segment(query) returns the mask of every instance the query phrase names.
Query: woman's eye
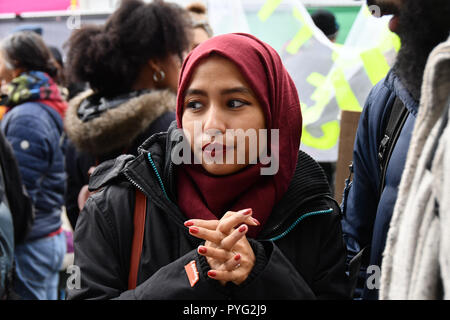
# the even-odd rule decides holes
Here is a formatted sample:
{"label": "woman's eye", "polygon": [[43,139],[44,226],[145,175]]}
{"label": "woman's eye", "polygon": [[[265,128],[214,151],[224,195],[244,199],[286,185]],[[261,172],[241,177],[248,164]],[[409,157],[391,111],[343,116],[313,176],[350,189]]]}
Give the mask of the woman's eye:
{"label": "woman's eye", "polygon": [[196,110],[202,107],[202,104],[200,102],[196,101],[190,101],[192,102],[188,102],[186,106],[187,106],[187,108],[191,109]]}
{"label": "woman's eye", "polygon": [[241,107],[245,105],[248,105],[248,103],[238,100],[231,100],[227,103],[230,108],[237,108]]}

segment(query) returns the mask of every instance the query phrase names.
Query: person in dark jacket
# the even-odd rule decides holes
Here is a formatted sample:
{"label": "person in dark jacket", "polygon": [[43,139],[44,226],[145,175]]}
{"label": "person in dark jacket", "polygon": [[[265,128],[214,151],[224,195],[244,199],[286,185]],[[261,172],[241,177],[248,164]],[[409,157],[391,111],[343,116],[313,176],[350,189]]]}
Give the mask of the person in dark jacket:
{"label": "person in dark jacket", "polygon": [[91,89],[79,94],[70,101],[64,127],[70,140],[66,164],[68,174],[66,204],[69,219],[74,229],[80,209],[88,195],[87,188],[90,168],[124,153],[137,154],[137,147],[152,134],[165,131],[174,119],[175,102],[178,76],[182,61],[189,47],[189,21],[186,11],[177,5],[158,1],[146,4],[142,1],[130,0],[124,2],[109,18],[103,26],[86,26],[74,32],[68,42],[67,71],[71,82],[87,82]]}
{"label": "person in dark jacket", "polygon": [[6,196],[3,173],[4,169],[2,164],[0,164],[0,253],[1,251],[0,260],[0,300],[6,299],[8,288],[10,286],[9,281],[11,273],[13,269],[14,251],[14,234],[13,219]]}
{"label": "person in dark jacket", "polygon": [[1,129],[14,150],[23,182],[32,200],[35,211],[35,220],[23,243],[15,247],[15,256],[17,279],[15,290],[23,299],[57,299],[58,274],[66,249],[66,242],[61,226],[61,217],[65,187],[63,120],[66,104],[62,99],[57,86],[52,77],[56,75],[57,70],[50,52],[39,35],[33,32],[20,32],[11,35],[2,41],[0,47],[0,78],[8,84],[8,95],[6,103],[8,110],[1,123]]}
{"label": "person in dark jacket", "polygon": [[[382,15],[395,14],[389,25],[392,31],[400,35],[402,45],[396,63],[385,79],[376,85],[370,93],[360,119],[354,146],[353,165],[353,182],[346,191],[343,203],[344,218],[343,229],[349,255],[349,261],[364,248],[361,272],[355,293],[355,298],[377,299],[382,257],[401,178],[403,171],[418,110],[424,69],[429,55],[433,48],[447,39],[450,31],[450,3],[446,0],[419,1],[409,0],[397,0],[381,1],[371,0],[367,4],[380,6]],[[385,133],[390,113],[396,101],[402,103],[408,114],[402,128],[398,133],[398,137],[386,169],[384,189],[380,187],[382,178],[379,159],[380,145]]]}
{"label": "person in dark jacket", "polygon": [[22,184],[19,169],[12,148],[0,130],[0,250],[2,254],[0,256],[0,300],[16,298],[13,288],[14,270],[13,266],[14,256],[14,247],[23,243],[32,226],[34,219],[34,213],[31,199],[28,195],[25,188]]}
{"label": "person in dark jacket", "polygon": [[[177,99],[177,118],[166,133],[155,134],[141,145],[138,156],[124,155],[100,165],[91,176],[90,190],[97,191],[88,199],[80,216],[74,238],[75,250],[75,264],[80,268],[81,286],[69,291],[69,299],[344,299],[350,296],[345,264],[346,253],[341,230],[339,207],[332,197],[323,171],[315,161],[299,149],[302,124],[300,104],[295,86],[274,49],[249,34],[227,34],[207,40],[190,53],[183,65]],[[137,190],[146,196],[146,214],[142,232],[134,224],[136,200]],[[136,279],[131,276],[136,256],[131,253],[135,235],[143,234],[142,251],[137,252]],[[239,130],[261,134],[257,141],[238,134]],[[224,163],[218,158],[226,154],[233,156]],[[236,139],[247,141],[243,146]],[[271,132],[265,140],[264,132]]]}

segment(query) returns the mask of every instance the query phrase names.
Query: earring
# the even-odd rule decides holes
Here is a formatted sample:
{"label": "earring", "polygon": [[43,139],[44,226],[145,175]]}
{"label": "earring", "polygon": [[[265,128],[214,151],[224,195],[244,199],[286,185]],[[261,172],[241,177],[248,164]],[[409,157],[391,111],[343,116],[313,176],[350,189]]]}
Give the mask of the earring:
{"label": "earring", "polygon": [[156,82],[159,82],[164,80],[165,79],[165,75],[164,71],[160,70],[155,72],[154,72],[153,76],[153,80]]}

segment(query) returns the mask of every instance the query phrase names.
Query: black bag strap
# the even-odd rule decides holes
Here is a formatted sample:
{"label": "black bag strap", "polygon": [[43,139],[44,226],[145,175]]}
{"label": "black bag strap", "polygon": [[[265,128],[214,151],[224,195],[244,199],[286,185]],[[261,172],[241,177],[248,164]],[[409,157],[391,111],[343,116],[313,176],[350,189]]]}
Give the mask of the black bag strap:
{"label": "black bag strap", "polygon": [[365,286],[360,282],[365,280],[365,277],[362,277],[361,274],[362,267],[366,268],[369,264],[370,255],[370,251],[371,247],[368,245],[362,249],[352,258],[348,264],[349,279],[351,290],[351,297],[354,298],[356,289],[357,287],[361,287]]}
{"label": "black bag strap", "polygon": [[381,194],[385,186],[386,171],[388,166],[391,155],[399,137],[402,129],[404,125],[409,114],[409,112],[402,101],[397,97],[396,97],[392,108],[389,117],[388,123],[385,130],[383,139],[381,141],[378,151],[378,160],[380,168],[381,175],[380,176],[380,183],[378,197],[381,197]]}

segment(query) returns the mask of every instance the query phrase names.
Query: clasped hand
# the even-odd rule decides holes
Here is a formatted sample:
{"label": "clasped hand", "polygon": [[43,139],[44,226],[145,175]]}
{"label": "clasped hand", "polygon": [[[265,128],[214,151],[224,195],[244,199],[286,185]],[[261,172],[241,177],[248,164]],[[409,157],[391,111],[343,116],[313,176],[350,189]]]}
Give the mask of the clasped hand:
{"label": "clasped hand", "polygon": [[205,256],[211,269],[208,272],[208,276],[213,279],[217,280],[223,285],[230,281],[237,285],[245,281],[249,275],[255,263],[255,256],[251,246],[247,239],[246,234],[248,230],[248,226],[257,226],[261,224],[252,216],[252,209],[247,209],[236,212],[229,211],[219,220],[212,220],[192,219],[185,222],[185,226],[189,228],[189,233],[193,236],[205,240],[205,244],[197,249],[199,254]]}

